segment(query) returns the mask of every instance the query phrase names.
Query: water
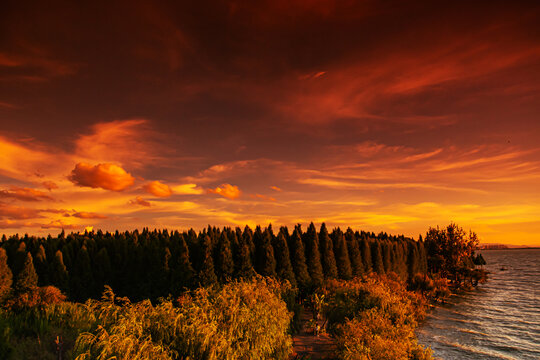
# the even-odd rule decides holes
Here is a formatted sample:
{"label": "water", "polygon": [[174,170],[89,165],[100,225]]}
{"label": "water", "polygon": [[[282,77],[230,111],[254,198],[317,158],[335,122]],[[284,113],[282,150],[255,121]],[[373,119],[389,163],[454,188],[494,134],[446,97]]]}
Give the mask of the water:
{"label": "water", "polygon": [[[428,316],[425,323],[417,331],[419,342],[432,348],[436,358],[445,359],[517,359],[521,360],[540,359],[540,249],[528,250],[486,250],[481,252],[488,263],[486,267],[491,273],[487,283],[479,285],[476,289],[452,298],[447,305],[435,308]],[[507,271],[501,271],[501,267],[505,267]]]}

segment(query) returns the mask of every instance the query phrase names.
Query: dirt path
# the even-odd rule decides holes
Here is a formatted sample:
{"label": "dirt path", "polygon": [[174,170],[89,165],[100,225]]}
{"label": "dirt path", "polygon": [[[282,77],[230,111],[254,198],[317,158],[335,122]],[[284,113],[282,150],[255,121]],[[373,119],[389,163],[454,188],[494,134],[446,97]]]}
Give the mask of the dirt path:
{"label": "dirt path", "polygon": [[302,310],[301,317],[302,323],[304,324],[302,330],[297,334],[293,336],[293,347],[295,355],[291,359],[298,359],[309,358],[310,360],[321,359],[335,359],[334,355],[336,347],[333,338],[326,334],[321,334],[318,336],[314,335],[312,331],[307,329],[309,320],[313,317],[311,315],[307,310]]}

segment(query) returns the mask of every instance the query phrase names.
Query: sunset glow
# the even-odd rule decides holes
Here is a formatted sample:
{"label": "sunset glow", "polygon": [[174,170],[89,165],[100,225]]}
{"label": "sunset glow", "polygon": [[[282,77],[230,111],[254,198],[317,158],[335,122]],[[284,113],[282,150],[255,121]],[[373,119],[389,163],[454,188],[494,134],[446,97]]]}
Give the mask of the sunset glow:
{"label": "sunset glow", "polygon": [[149,6],[141,2],[119,2],[103,11],[97,4],[82,5],[74,2],[12,3],[0,12],[1,33],[0,46],[0,234],[52,235],[61,231],[132,230],[137,228],[200,229],[210,224],[218,226],[321,224],[417,237],[430,227],[454,222],[477,233],[481,242],[540,246],[540,6],[523,3],[473,2],[466,5],[398,2],[390,7],[369,1],[271,1],[257,3],[229,1],[174,3]]}

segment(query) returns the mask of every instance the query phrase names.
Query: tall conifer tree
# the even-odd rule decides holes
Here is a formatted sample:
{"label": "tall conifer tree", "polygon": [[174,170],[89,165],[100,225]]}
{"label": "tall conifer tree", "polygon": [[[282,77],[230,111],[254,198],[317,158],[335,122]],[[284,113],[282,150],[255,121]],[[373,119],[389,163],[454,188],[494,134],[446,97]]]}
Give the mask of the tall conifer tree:
{"label": "tall conifer tree", "polygon": [[61,250],[57,250],[54,257],[51,268],[51,280],[53,285],[58,288],[63,292],[67,292],[69,284],[68,281],[68,272],[66,267],[63,261],[63,255]]}
{"label": "tall conifer tree", "polygon": [[33,264],[33,260],[32,256],[29,251],[26,255],[26,259],[21,270],[17,275],[14,288],[17,293],[25,293],[34,289],[38,287],[38,277]]}
{"label": "tall conifer tree", "polygon": [[207,286],[215,284],[217,281],[216,272],[215,274],[212,252],[212,243],[210,237],[207,235],[202,236],[202,241],[200,241],[200,256],[199,258],[201,262],[198,274],[198,278],[199,282],[202,286]]}
{"label": "tall conifer tree", "polygon": [[46,257],[46,253],[44,247],[40,244],[35,260],[35,268],[38,275],[38,283],[41,287],[50,283],[48,271],[48,263]]}
{"label": "tall conifer tree", "polygon": [[252,263],[251,250],[246,238],[250,235],[243,236],[245,235],[241,234],[240,238],[237,238],[238,242],[236,250],[233,253],[234,257],[235,271],[234,273],[236,278],[248,278],[252,277],[255,273]]}
{"label": "tall conifer tree", "polygon": [[231,279],[233,275],[234,269],[234,265],[231,247],[231,245],[226,232],[222,231],[220,237],[218,244],[217,251],[216,273],[220,280],[220,281],[224,282]]}
{"label": "tall conifer tree", "polygon": [[171,277],[173,295],[179,295],[185,287],[189,288],[193,285],[194,271],[190,259],[189,249],[183,235],[177,235],[177,253],[172,262]]}
{"label": "tall conifer tree", "polygon": [[345,239],[343,234],[339,229],[333,232],[335,244],[334,244],[336,260],[338,270],[338,274],[340,279],[348,280],[352,278],[352,270],[348,251],[348,247]]}
{"label": "tall conifer tree", "polygon": [[345,234],[345,238],[347,245],[351,264],[352,276],[358,276],[362,275],[365,271],[365,267],[362,259],[362,255],[360,249],[359,243],[354,233],[351,228],[348,228]]}
{"label": "tall conifer tree", "polygon": [[0,247],[0,305],[3,300],[9,293],[11,289],[12,281],[12,273],[8,265],[7,257],[7,253],[4,249]]}
{"label": "tall conifer tree", "polygon": [[291,262],[295,273],[296,281],[299,287],[303,289],[307,288],[311,282],[311,279],[308,270],[306,262],[305,252],[302,239],[301,238],[301,230],[299,226],[297,226],[292,234],[290,242],[291,246],[290,245]]}
{"label": "tall conifer tree", "polygon": [[290,254],[286,239],[284,234],[281,230],[276,238],[275,236],[273,247],[276,261],[276,273],[278,278],[282,279],[287,280],[294,286],[296,285],[296,280],[293,269],[290,259]]}
{"label": "tall conifer tree", "polygon": [[372,266],[374,271],[378,274],[384,274],[384,266],[382,257],[382,253],[381,249],[380,240],[374,240],[371,244]]}
{"label": "tall conifer tree", "polygon": [[276,276],[276,265],[272,243],[272,236],[271,231],[265,230],[263,234],[258,226],[254,234],[254,239],[256,250],[256,259],[255,268],[257,272],[261,275],[266,276]]}
{"label": "tall conifer tree", "polygon": [[361,242],[361,246],[360,250],[361,250],[362,261],[364,268],[364,272],[368,273],[372,271],[372,257],[371,252],[370,245],[367,239],[364,237]]}
{"label": "tall conifer tree", "polygon": [[325,224],[323,223],[321,226],[319,234],[319,241],[321,257],[321,261],[323,269],[324,277],[333,279],[338,277],[335,255],[333,249],[334,248],[332,240],[329,235]]}
{"label": "tall conifer tree", "polygon": [[305,233],[306,255],[306,261],[309,273],[311,278],[311,282],[313,286],[318,287],[322,285],[324,279],[322,266],[320,258],[319,243],[317,234],[316,229],[312,222]]}

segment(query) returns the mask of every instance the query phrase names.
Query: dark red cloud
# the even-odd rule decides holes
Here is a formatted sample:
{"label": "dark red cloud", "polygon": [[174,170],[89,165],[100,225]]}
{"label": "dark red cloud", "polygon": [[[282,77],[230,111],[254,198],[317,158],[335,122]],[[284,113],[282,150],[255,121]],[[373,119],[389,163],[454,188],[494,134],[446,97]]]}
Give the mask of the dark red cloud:
{"label": "dark red cloud", "polygon": [[[170,216],[155,223],[174,223],[177,205],[188,219],[207,222],[218,214],[228,221],[323,219],[331,211],[336,222],[355,218],[374,223],[413,221],[437,210],[445,218],[461,214],[460,201],[467,206],[484,206],[500,222],[507,206],[519,221],[536,212],[523,204],[537,203],[538,149],[540,126],[540,4],[528,1],[411,2],[401,1],[305,1],[265,0],[256,2],[228,0],[174,1],[118,1],[108,4],[55,1],[6,1],[0,13],[0,133],[0,176],[7,176],[0,189],[18,183],[21,188],[54,187],[43,180],[53,181],[58,186],[53,195],[73,208],[108,214],[130,204],[140,206],[137,213],[149,221],[165,213]],[[64,180],[66,173],[74,185],[115,192],[82,191]],[[409,214],[406,203],[426,203]],[[296,213],[285,216],[287,203],[294,203]],[[477,211],[487,233],[495,231]],[[375,203],[370,215],[358,207]],[[95,194],[105,197],[92,204],[87,198]],[[332,199],[346,204],[327,207]],[[141,196],[156,195],[151,204]],[[323,209],[316,209],[319,200],[325,204]],[[57,156],[63,166],[53,166]],[[124,219],[128,228],[134,219]],[[47,177],[36,180],[36,172]],[[24,150],[10,143],[24,144]],[[227,202],[241,192],[245,195]]]}
{"label": "dark red cloud", "polygon": [[75,213],[71,215],[71,216],[83,219],[106,219],[107,217],[107,216],[95,213],[89,212],[75,212]]}
{"label": "dark red cloud", "polygon": [[0,198],[9,198],[16,199],[22,201],[32,201],[49,200],[53,200],[53,198],[43,192],[39,190],[28,188],[15,186],[11,186],[8,190],[0,190]]}

